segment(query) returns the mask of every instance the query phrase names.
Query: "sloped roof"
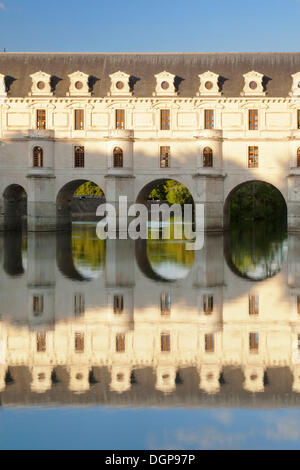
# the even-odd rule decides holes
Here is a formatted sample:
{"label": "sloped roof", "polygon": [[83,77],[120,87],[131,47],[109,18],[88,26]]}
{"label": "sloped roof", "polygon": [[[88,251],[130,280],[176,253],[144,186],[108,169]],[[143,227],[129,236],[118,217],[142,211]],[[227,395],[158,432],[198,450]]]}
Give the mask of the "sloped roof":
{"label": "sloped roof", "polygon": [[31,87],[31,80],[30,75],[40,70],[51,75],[54,89],[54,96],[65,97],[69,86],[69,80],[68,75],[78,70],[88,74],[91,78],[92,97],[106,97],[110,87],[110,80],[109,75],[120,70],[130,75],[133,86],[134,96],[141,97],[151,97],[156,83],[154,75],[165,70],[175,75],[180,97],[194,97],[199,87],[199,79],[198,75],[209,70],[219,75],[224,97],[239,97],[244,85],[243,74],[253,70],[263,74],[268,97],[286,97],[291,89],[292,81],[291,75],[300,71],[300,53],[153,53],[23,53],[15,53],[1,52],[0,57],[0,72],[6,76],[8,96],[15,97],[26,97]]}

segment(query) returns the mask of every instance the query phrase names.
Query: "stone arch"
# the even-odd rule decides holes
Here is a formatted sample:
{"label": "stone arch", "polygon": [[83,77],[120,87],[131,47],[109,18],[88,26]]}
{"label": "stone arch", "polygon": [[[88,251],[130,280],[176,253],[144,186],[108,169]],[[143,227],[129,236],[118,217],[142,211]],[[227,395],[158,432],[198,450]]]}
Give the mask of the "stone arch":
{"label": "stone arch", "polygon": [[169,180],[172,180],[184,185],[190,193],[195,202],[195,195],[194,186],[192,181],[186,181],[186,179],[180,176],[174,175],[166,175],[165,177],[161,177],[148,180],[150,181],[145,182],[145,178],[140,183],[142,184],[137,184],[136,201],[138,203],[147,203],[147,198],[153,189],[161,183],[165,182]]}
{"label": "stone arch", "polygon": [[[99,185],[96,182],[86,178],[87,179],[78,179],[72,180],[64,184],[58,192],[56,198],[56,207],[57,225],[57,229],[62,230],[70,230],[72,221],[71,205],[74,192],[83,184],[87,182],[92,182],[101,188],[104,194],[103,187]],[[104,196],[103,201],[104,203],[105,198]]]}
{"label": "stone arch", "polygon": [[257,179],[249,179],[238,184],[228,192],[228,193],[224,200],[223,214],[224,220],[224,229],[228,229],[230,226],[230,205],[232,198],[237,191],[243,186],[253,183],[258,182],[267,184],[276,190],[281,196],[286,206],[286,212],[287,210],[287,202],[286,198],[280,189],[279,189],[273,184],[268,181]]}
{"label": "stone arch", "polygon": [[7,186],[3,192],[4,210],[4,230],[22,230],[22,226],[27,215],[27,194],[23,186],[19,184],[14,183]]}

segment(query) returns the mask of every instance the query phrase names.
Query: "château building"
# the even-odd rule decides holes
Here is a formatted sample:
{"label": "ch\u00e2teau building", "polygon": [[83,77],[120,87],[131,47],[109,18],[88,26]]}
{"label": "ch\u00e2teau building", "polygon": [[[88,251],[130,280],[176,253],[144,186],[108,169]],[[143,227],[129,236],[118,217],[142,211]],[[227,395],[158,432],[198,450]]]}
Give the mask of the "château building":
{"label": "ch\u00e2teau building", "polygon": [[300,230],[300,53],[174,53],[170,54],[38,53],[0,53],[0,226],[5,229],[17,227],[22,199],[25,191],[27,198],[28,231],[63,229],[70,225],[70,201],[75,189],[85,181],[93,181],[101,187],[108,202],[116,203],[120,195],[128,197],[128,202],[145,202],[152,188],[160,181],[173,178],[188,187],[194,200],[205,205],[205,230],[220,231],[228,224],[230,198],[236,189],[248,181],[258,180],[270,183],[280,191],[287,204],[289,230]]}

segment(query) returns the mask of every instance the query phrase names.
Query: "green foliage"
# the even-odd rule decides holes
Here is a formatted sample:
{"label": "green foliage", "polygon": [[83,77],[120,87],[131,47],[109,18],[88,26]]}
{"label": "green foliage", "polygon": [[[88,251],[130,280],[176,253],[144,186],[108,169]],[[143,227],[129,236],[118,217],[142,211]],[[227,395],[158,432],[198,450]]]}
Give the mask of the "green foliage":
{"label": "green foliage", "polygon": [[286,205],[281,193],[268,183],[260,182],[250,182],[240,187],[234,194],[230,203],[230,215],[231,221],[259,220],[284,219],[286,216]]}
{"label": "green foliage", "polygon": [[152,199],[166,201],[171,204],[179,204],[181,205],[193,202],[192,196],[186,187],[182,184],[174,180],[168,180],[162,183],[161,183],[155,187],[149,195],[149,199]]}
{"label": "green foliage", "polygon": [[77,189],[74,193],[75,196],[83,196],[81,195],[88,196],[103,196],[104,194],[100,187],[95,184],[96,183],[91,182],[87,182],[85,183],[84,183],[80,186]]}

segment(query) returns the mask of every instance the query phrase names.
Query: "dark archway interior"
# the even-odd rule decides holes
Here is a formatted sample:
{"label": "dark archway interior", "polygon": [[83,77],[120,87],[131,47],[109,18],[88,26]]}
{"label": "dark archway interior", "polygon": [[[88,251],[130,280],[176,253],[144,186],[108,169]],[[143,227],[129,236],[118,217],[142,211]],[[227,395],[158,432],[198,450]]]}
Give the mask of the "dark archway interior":
{"label": "dark archway interior", "polygon": [[27,195],[25,189],[21,185],[13,184],[8,186],[5,190],[3,194],[4,202],[4,224],[5,230],[21,230],[25,222],[27,214]]}
{"label": "dark archway interior", "polygon": [[262,181],[249,181],[238,186],[230,192],[225,202],[224,209],[224,225],[227,229],[231,228],[235,224],[239,225],[261,221],[269,223],[280,220],[286,226],[287,218],[287,208],[285,200],[281,193],[277,188],[270,184]]}
{"label": "dark archway interior", "polygon": [[190,192],[187,187],[178,181],[170,178],[160,178],[150,182],[143,187],[139,193],[137,199],[137,203],[146,203],[150,200],[157,200],[166,201],[170,203],[176,203],[181,204],[190,202],[190,203],[194,202]]}
{"label": "dark archway interior", "polygon": [[[105,198],[103,190],[93,182],[85,179],[77,179],[68,183],[62,187],[57,196],[56,202],[58,226],[62,229],[71,229],[72,219],[85,221],[98,220],[96,217],[96,210],[99,204],[105,202]],[[74,194],[82,185],[86,185],[86,183],[90,183],[94,186],[92,191],[84,191],[76,197]],[[99,188],[100,192],[102,192],[102,196],[95,194],[95,188]]]}

